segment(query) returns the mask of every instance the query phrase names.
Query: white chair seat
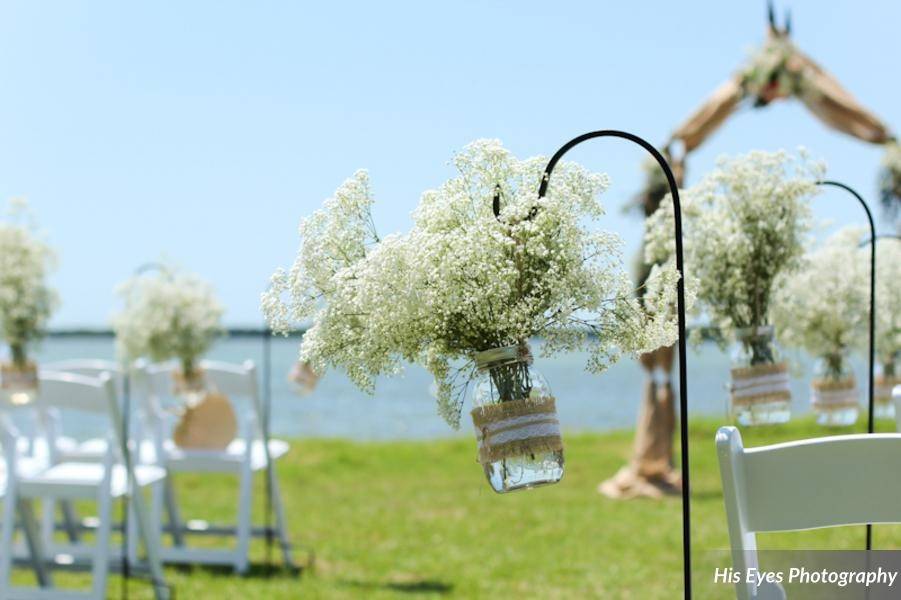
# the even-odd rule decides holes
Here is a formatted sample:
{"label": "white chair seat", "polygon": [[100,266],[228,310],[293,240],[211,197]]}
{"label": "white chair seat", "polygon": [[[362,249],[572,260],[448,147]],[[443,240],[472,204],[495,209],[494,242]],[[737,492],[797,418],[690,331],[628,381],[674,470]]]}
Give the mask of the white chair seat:
{"label": "white chair seat", "polygon": [[[187,468],[215,461],[220,463],[224,460],[232,462],[239,462],[243,460],[246,449],[246,441],[242,439],[235,439],[223,450],[196,450],[179,448],[172,440],[165,441],[163,445],[166,453],[166,463],[177,471],[179,466]],[[92,439],[81,443],[70,454],[84,457],[102,457],[106,450],[106,439]],[[264,469],[266,463],[263,442],[258,440],[253,442],[251,453],[251,467],[255,472]],[[146,465],[158,464],[155,447],[151,441],[147,440],[140,443],[140,463]],[[285,455],[290,449],[289,443],[280,439],[269,439],[269,449],[272,460],[276,460]]]}
{"label": "white chair seat", "polygon": [[[30,477],[39,472],[45,468],[45,462],[41,459],[37,459],[30,457],[17,457],[16,462],[17,472],[23,477]],[[5,463],[0,460],[0,498],[5,494],[7,476]]]}
{"label": "white chair seat", "polygon": [[[22,491],[30,495],[45,495],[49,497],[93,497],[104,477],[104,467],[103,463],[85,462],[65,462],[21,478]],[[142,488],[165,478],[166,474],[164,469],[149,465],[141,465],[134,468],[136,484]],[[114,465],[112,469],[111,484],[111,494],[115,499],[124,495],[128,492],[127,474],[123,465]]]}

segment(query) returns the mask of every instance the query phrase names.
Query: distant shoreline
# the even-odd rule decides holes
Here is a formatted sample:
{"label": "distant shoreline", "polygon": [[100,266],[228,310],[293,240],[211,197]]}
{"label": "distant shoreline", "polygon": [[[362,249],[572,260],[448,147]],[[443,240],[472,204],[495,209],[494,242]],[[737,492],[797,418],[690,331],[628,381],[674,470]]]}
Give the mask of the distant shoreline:
{"label": "distant shoreline", "polygon": [[[115,334],[112,329],[104,328],[60,328],[47,331],[45,337],[52,338],[89,337],[102,338],[114,338]],[[225,329],[225,337],[232,337],[243,338],[252,337],[260,337],[266,335],[272,335],[276,337],[286,337],[281,334],[277,334],[266,328],[256,327],[235,327]],[[305,330],[297,330],[290,333],[287,337],[301,337]]]}

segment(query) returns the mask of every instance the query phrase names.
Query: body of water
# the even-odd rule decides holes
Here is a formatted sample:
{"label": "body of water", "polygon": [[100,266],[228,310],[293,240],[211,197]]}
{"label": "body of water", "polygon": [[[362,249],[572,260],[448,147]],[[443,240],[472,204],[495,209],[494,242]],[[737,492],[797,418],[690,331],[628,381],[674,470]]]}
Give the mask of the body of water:
{"label": "body of water", "polygon": [[[465,414],[460,431],[453,430],[437,416],[434,399],[430,392],[431,378],[422,367],[410,366],[399,376],[380,379],[372,396],[358,390],[341,372],[328,372],[311,395],[299,396],[293,392],[287,376],[297,357],[299,339],[275,337],[271,341],[272,371],[272,430],[275,435],[291,437],[342,437],[362,440],[385,439],[419,439],[471,434],[471,426]],[[599,376],[585,372],[586,355],[577,353],[541,358],[536,347],[536,369],[545,375],[557,399],[558,410],[564,429],[571,431],[589,430],[596,431],[634,427],[645,374],[636,361],[626,358]],[[705,344],[696,349],[689,348],[688,365],[690,415],[709,415],[728,420],[726,385],[729,367],[729,356],[713,344]],[[46,338],[38,349],[36,358],[41,362],[75,358],[115,359],[114,339],[101,336],[66,336]],[[235,336],[219,341],[209,354],[209,358],[240,363],[248,358],[262,365],[264,347],[261,337]],[[800,365],[793,382],[793,415],[808,412],[809,364]],[[858,364],[858,380],[865,383],[864,371]]]}

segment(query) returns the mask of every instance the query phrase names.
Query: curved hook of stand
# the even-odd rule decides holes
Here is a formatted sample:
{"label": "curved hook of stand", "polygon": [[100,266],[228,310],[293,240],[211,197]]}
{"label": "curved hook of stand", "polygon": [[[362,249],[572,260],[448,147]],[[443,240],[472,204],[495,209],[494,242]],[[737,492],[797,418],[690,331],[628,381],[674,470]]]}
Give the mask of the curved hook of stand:
{"label": "curved hook of stand", "polygon": [[[844,183],[828,180],[818,181],[816,185],[835,187],[846,191],[854,197],[866,213],[871,234],[868,242],[870,246],[870,279],[869,318],[868,375],[868,417],[867,430],[870,434],[874,433],[875,426],[874,419],[874,373],[875,351],[875,309],[876,255],[876,245],[877,237],[874,220],[869,206],[858,192]],[[866,551],[872,550],[872,525],[868,524],[866,528]]]}
{"label": "curved hook of stand", "polygon": [[[543,198],[546,194],[551,174],[562,157],[575,146],[591,139],[605,137],[613,137],[627,140],[639,145],[651,154],[664,172],[672,195],[674,212],[676,268],[680,276],[677,285],[678,348],[679,368],[680,441],[682,476],[683,573],[684,581],[684,598],[690,600],[692,596],[691,587],[690,467],[689,463],[686,349],[686,328],[683,251],[681,208],[678,189],[672,169],[663,155],[651,144],[639,136],[619,130],[600,130],[583,134],[569,141],[558,150],[549,161],[545,169],[539,186],[538,197]],[[496,217],[500,216],[500,192],[498,188],[493,201],[493,210]],[[531,219],[537,212],[537,206],[530,211],[527,219]]]}

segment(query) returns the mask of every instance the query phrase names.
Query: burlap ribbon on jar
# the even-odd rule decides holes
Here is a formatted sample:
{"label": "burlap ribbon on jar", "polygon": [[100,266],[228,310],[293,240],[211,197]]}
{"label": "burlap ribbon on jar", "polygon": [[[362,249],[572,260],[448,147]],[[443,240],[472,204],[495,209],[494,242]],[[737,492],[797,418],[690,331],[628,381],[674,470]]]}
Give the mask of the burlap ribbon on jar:
{"label": "burlap ribbon on jar", "polygon": [[858,407],[859,396],[855,378],[850,377],[837,381],[833,380],[813,379],[811,387],[811,405],[819,411],[831,411]]}
{"label": "burlap ribbon on jar", "polygon": [[563,444],[554,397],[540,397],[499,403],[475,408],[471,412],[479,448],[479,461],[483,465],[518,456],[563,450]]}
{"label": "burlap ribbon on jar", "polygon": [[0,388],[4,393],[7,401],[16,406],[28,405],[33,400],[37,393],[39,385],[39,380],[37,366],[32,362],[28,362],[23,365],[12,363],[3,363],[0,367]]}
{"label": "burlap ribbon on jar", "polygon": [[179,420],[173,433],[173,441],[179,448],[198,450],[221,450],[226,448],[237,435],[237,419],[228,397],[209,385],[202,372],[187,378],[179,370],[173,373],[173,388],[177,396],[185,397],[185,405],[181,411]]}
{"label": "burlap ribbon on jar", "polygon": [[23,365],[19,365],[12,363],[3,363],[0,367],[0,389],[9,391],[30,390],[36,390],[38,386],[38,374],[36,364],[29,362]]}
{"label": "burlap ribbon on jar", "polygon": [[778,402],[788,402],[791,398],[789,370],[786,362],[776,364],[765,364],[731,369],[730,395],[733,406],[748,406]]}
{"label": "burlap ribbon on jar", "polygon": [[878,375],[874,381],[874,401],[878,404],[889,404],[892,400],[892,392],[894,387],[901,384],[901,377],[894,376]]}

